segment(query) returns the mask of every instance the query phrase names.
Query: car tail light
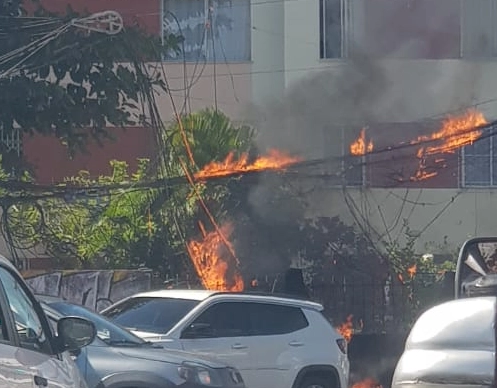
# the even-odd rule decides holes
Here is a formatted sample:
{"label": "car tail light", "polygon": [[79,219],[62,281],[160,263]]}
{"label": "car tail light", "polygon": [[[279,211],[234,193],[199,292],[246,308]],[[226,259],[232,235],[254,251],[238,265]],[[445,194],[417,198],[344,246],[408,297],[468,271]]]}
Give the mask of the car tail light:
{"label": "car tail light", "polygon": [[347,354],[347,343],[345,339],[341,338],[340,338],[336,340],[336,342],[339,348],[343,354]]}

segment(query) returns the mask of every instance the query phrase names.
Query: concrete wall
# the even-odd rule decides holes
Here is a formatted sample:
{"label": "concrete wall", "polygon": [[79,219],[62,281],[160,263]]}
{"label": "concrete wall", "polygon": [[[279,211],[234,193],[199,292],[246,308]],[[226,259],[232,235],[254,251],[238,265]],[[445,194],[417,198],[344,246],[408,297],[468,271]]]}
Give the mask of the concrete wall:
{"label": "concrete wall", "polygon": [[[85,153],[78,153],[73,159],[69,159],[68,150],[56,137],[37,135],[23,137],[23,154],[27,163],[33,170],[39,183],[61,182],[65,177],[76,175],[80,170],[87,170],[94,176],[110,173],[109,161],[114,159],[127,161],[132,168],[136,167],[136,158],[151,158],[155,152],[155,135],[151,129],[140,127],[132,127],[127,129],[115,128],[109,130],[115,139],[106,140],[101,144],[90,142]],[[182,64],[164,64],[164,71],[172,91],[170,95],[161,90],[157,92],[156,99],[161,119],[165,122],[175,121],[175,110],[180,113],[193,112],[208,107],[215,107],[214,82],[217,88],[217,105],[219,109],[233,119],[239,121],[243,117],[245,108],[251,99],[251,65],[243,63],[235,64],[217,64],[215,78],[213,65],[207,64],[199,77],[202,66],[188,64],[185,72]],[[187,86],[193,76],[198,80],[186,96],[185,87],[185,73],[187,78]],[[150,63],[150,69],[160,69],[161,64]]]}
{"label": "concrete wall", "polygon": [[[481,103],[480,108],[491,118],[497,110],[497,103],[487,101],[495,98],[494,90],[497,85],[497,60],[490,58],[471,61],[454,59],[434,60],[415,60],[383,59],[379,62],[388,87],[376,101],[379,121],[408,122],[446,113],[462,106]],[[286,88],[320,73],[324,70],[340,74],[346,64],[342,59],[326,60],[320,59],[319,46],[320,39],[319,22],[319,0],[281,1],[283,9],[276,9],[276,5],[270,5],[253,3],[253,52],[254,70],[263,70],[266,74],[254,76],[252,82],[253,97],[256,103],[261,95],[267,97],[270,93],[278,99]],[[360,44],[364,39],[364,7],[363,0],[350,1],[347,25],[348,31],[347,44]],[[266,33],[261,30],[270,28],[273,34]],[[281,83],[281,71],[284,75],[284,83]],[[307,83],[302,83],[299,88],[305,88]],[[283,56],[284,66],[280,63]]]}
{"label": "concrete wall", "polygon": [[62,271],[32,272],[26,271],[21,273],[35,294],[49,296],[66,300],[70,302],[82,305],[96,311],[100,311],[106,307],[126,297],[139,292],[149,291],[152,287],[152,270],[103,270],[101,271]]}
{"label": "concrete wall", "polygon": [[[401,242],[404,237],[406,221],[410,229],[419,235],[416,247],[420,253],[450,253],[456,251],[465,240],[474,236],[490,236],[497,235],[497,197],[495,189],[473,190],[445,189],[372,189],[364,190],[348,189],[352,205],[357,207],[356,212],[361,219],[361,224],[366,226],[377,240],[381,236],[384,241],[399,238]],[[340,216],[347,224],[355,221],[345,201],[341,189],[316,190],[309,196],[310,206],[307,216]],[[366,225],[365,219],[370,223]]]}

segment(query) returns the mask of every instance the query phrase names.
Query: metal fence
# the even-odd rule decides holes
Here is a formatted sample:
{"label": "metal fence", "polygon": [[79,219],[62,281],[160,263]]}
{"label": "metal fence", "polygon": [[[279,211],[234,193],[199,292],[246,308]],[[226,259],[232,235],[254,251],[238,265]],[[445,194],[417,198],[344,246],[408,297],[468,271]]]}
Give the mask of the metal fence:
{"label": "metal fence", "polygon": [[343,279],[339,282],[318,284],[312,286],[311,298],[321,303],[325,308],[325,314],[336,327],[351,317],[355,333],[372,334],[403,332],[408,331],[413,322],[423,311],[436,304],[453,298],[453,284],[451,275],[430,274],[417,274],[415,279],[408,283],[404,283],[395,278],[391,277],[384,281],[361,280],[357,279],[351,280]]}

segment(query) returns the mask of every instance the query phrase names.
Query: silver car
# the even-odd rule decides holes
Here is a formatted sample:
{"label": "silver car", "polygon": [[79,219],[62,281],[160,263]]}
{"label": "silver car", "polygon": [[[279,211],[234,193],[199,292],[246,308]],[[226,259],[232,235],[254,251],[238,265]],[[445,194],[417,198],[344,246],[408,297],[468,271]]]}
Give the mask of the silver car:
{"label": "silver car", "polygon": [[243,380],[238,370],[204,357],[186,352],[164,349],[158,345],[147,342],[109,321],[100,315],[81,306],[66,302],[56,302],[46,303],[42,301],[42,307],[54,327],[65,316],[79,316],[91,320],[97,328],[97,336],[93,342],[82,350],[74,355],[75,361],[90,388],[213,388],[246,388]]}
{"label": "silver car", "polygon": [[86,384],[67,351],[76,351],[92,342],[96,335],[96,329],[93,323],[85,319],[76,317],[67,317],[58,322],[58,336],[53,336],[47,319],[41,307],[16,269],[6,258],[0,256],[0,388],[31,388],[35,387],[60,388],[87,388]]}
{"label": "silver car", "polygon": [[497,310],[497,298],[492,296],[460,299],[444,303],[434,307],[422,314],[413,327],[406,342],[405,349],[396,367],[391,388],[489,388],[495,386],[496,352],[496,331],[495,322]]}

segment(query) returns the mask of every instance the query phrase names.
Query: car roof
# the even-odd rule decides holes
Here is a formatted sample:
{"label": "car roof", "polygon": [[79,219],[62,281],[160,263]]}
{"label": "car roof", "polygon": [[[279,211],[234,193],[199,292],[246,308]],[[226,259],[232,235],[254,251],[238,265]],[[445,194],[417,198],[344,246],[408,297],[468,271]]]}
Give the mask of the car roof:
{"label": "car roof", "polygon": [[321,304],[305,299],[300,298],[295,295],[290,295],[270,293],[254,292],[229,292],[206,290],[178,289],[168,289],[166,290],[161,290],[138,293],[132,296],[134,298],[140,297],[157,298],[165,298],[182,299],[195,300],[200,302],[210,298],[215,299],[223,299],[228,298],[232,300],[237,299],[291,305],[314,310],[322,311],[323,307]]}
{"label": "car roof", "polygon": [[202,301],[215,294],[216,294],[216,291],[205,290],[185,289],[167,289],[165,290],[159,290],[139,293],[132,296],[133,297],[139,297],[162,298],[184,299]]}

